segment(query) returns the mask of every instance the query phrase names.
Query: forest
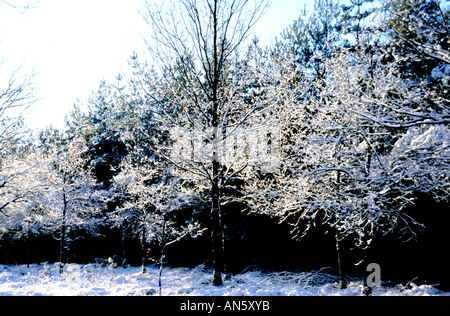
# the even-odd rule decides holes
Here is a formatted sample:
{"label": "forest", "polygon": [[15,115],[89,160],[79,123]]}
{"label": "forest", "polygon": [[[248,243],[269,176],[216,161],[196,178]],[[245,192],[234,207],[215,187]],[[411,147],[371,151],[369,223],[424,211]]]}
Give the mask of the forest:
{"label": "forest", "polygon": [[117,266],[141,266],[144,274],[148,265],[194,267],[204,264],[212,268],[211,286],[221,286],[228,276],[252,267],[274,271],[294,270],[307,271],[330,267],[344,290],[349,277],[363,277],[370,263],[381,265],[383,282],[416,282],[450,289],[450,273],[448,268],[450,164],[450,7],[447,0],[351,0],[342,5],[333,0],[316,0],[312,12],[305,11],[267,47],[250,32],[270,4],[268,0],[178,0],[162,5],[150,0],[141,14],[148,26],[148,58],[132,54],[129,60],[129,74],[118,74],[116,82],[103,81],[89,99],[79,101],[67,117],[64,129],[29,130],[20,113],[33,103],[32,76],[1,73],[0,100],[0,263],[9,265],[57,262],[62,273],[65,264],[101,262],[110,258]]}

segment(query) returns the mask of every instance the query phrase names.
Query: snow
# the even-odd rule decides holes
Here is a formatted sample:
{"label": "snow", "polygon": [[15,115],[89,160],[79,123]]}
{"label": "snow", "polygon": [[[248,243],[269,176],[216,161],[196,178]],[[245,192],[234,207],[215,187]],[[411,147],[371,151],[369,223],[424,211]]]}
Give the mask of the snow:
{"label": "snow", "polygon": [[[0,296],[136,296],[159,295],[158,280],[159,270],[157,266],[147,266],[147,274],[141,274],[141,267],[116,268],[109,266],[94,264],[81,265],[75,264],[66,265],[63,273],[59,275],[59,264],[44,263],[37,265],[32,265],[28,268],[24,265],[14,266],[0,265]],[[233,275],[230,280],[225,280],[223,287],[215,287],[211,285],[211,270],[203,265],[195,268],[164,268],[162,278],[162,296],[354,296],[361,295],[363,288],[362,283],[358,281],[351,282],[346,290],[340,290],[336,276],[321,272],[266,272],[255,270]],[[449,295],[428,285],[419,286],[411,283],[407,287],[403,286],[374,288],[373,295],[378,296],[426,296]]]}
{"label": "snow", "polygon": [[446,78],[450,75],[450,65],[446,64],[442,64],[439,66],[434,68],[432,71],[431,75],[433,79],[437,79]]}
{"label": "snow", "polygon": [[414,127],[408,130],[406,134],[396,143],[395,147],[395,151],[400,152],[405,149],[410,150],[418,150],[431,149],[435,146],[437,148],[442,148],[442,150],[447,150],[449,145],[450,133],[448,126],[444,125],[423,126],[419,127]]}

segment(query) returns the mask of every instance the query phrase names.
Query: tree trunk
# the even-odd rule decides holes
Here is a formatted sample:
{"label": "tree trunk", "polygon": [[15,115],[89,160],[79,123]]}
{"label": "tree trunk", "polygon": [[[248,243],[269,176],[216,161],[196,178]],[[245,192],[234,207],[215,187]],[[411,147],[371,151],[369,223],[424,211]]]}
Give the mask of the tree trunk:
{"label": "tree trunk", "polygon": [[[71,249],[71,245],[73,240],[68,235],[65,239],[65,251],[64,264],[69,264],[70,262]],[[66,234],[67,236],[67,233]]]}
{"label": "tree trunk", "polygon": [[162,250],[161,255],[159,262],[159,271],[158,280],[159,292],[159,296],[162,296],[162,276],[164,260],[165,257],[163,253],[164,250]]}
{"label": "tree trunk", "polygon": [[219,202],[219,190],[218,186],[213,184],[211,217],[212,241],[213,269],[213,286],[220,286],[223,284],[222,275],[224,271],[224,262],[223,235],[221,213]]}
{"label": "tree trunk", "polygon": [[145,219],[142,225],[142,229],[141,248],[141,256],[142,270],[142,274],[146,274],[145,257],[146,259],[146,238]]}
{"label": "tree trunk", "polygon": [[124,269],[126,266],[126,261],[127,263],[126,257],[127,259],[126,242],[126,229],[123,227],[122,229],[121,240],[122,256],[122,260],[121,265]]}
{"label": "tree trunk", "polygon": [[217,142],[218,138],[217,117],[217,99],[213,103],[213,124],[214,128],[213,137],[214,146],[212,166],[212,172],[213,176],[211,192],[211,212],[210,216],[211,220],[212,247],[213,263],[214,272],[213,275],[213,285],[220,286],[223,284],[222,275],[224,271],[224,249],[222,217],[220,202],[219,174],[220,170],[220,164],[218,154],[218,149]]}
{"label": "tree trunk", "polygon": [[212,203],[211,210],[211,224],[212,244],[213,266],[213,286],[221,286],[223,283],[222,275],[224,271],[224,259],[222,217],[220,205],[219,175],[220,169],[220,165],[218,148],[219,134],[219,105],[218,94],[220,73],[218,51],[218,5],[217,0],[215,0],[213,10],[214,36],[213,43],[213,59],[212,80],[212,120],[213,132],[212,139],[213,143],[212,164],[212,178],[211,199]]}
{"label": "tree trunk", "polygon": [[31,244],[30,246],[31,240],[31,231],[29,228],[27,232],[26,243],[26,254],[27,268],[29,268],[30,264],[30,252]]}
{"label": "tree trunk", "polygon": [[[340,288],[342,289],[346,289],[347,287],[346,281],[344,276],[343,267],[343,261],[339,237],[339,232],[337,227],[339,223],[337,222],[336,221],[335,236],[335,244],[337,257],[338,271],[340,279]],[[341,177],[341,173],[339,170],[337,173],[337,180],[336,178],[337,188],[338,198],[339,200],[340,188]]]}
{"label": "tree trunk", "polygon": [[66,226],[66,222],[67,202],[66,194],[64,191],[63,196],[63,206],[62,223],[60,237],[60,260],[59,273],[61,274],[63,273],[63,269],[65,262],[65,255],[64,257],[65,251],[64,252],[65,244]]}
{"label": "tree trunk", "polygon": [[343,261],[340,245],[339,239],[339,235],[337,229],[336,230],[335,236],[336,246],[337,262],[338,266],[338,270],[340,281],[340,288],[342,289],[346,289],[347,287],[346,281],[344,276],[343,267]]}

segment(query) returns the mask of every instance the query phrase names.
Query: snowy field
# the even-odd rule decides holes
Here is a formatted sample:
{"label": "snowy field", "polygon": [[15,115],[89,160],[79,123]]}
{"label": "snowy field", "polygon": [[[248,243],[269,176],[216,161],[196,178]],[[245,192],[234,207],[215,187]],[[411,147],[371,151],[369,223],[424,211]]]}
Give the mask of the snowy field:
{"label": "snowy field", "polygon": [[[101,266],[97,264],[81,265],[72,264],[65,267],[63,274],[59,275],[59,265],[45,263],[40,265],[24,266],[10,266],[0,265],[0,296],[136,296],[159,295],[158,278],[159,270],[154,266],[148,266],[147,274],[143,275],[139,267],[121,268],[116,268]],[[310,273],[294,273],[290,272],[266,273],[259,271],[251,271],[232,276],[231,280],[226,280],[223,287],[211,287],[211,271],[203,266],[192,269],[184,268],[164,268],[162,279],[162,296],[350,296],[361,295],[362,285],[358,282],[351,282],[347,290],[340,290],[335,276],[320,272]],[[375,288],[373,295],[382,296],[411,296],[449,295],[429,286],[418,286],[414,284],[409,284],[408,288],[399,286],[391,288]]]}

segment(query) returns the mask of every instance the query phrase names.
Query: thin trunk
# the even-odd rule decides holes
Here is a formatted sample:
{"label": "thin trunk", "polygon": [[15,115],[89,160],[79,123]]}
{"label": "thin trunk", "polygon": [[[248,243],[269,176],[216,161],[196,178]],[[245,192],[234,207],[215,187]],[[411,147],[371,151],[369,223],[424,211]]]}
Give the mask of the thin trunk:
{"label": "thin trunk", "polygon": [[60,237],[60,260],[59,273],[62,274],[65,261],[64,251],[65,245],[66,226],[66,222],[67,202],[66,194],[67,193],[63,192],[63,206],[62,223]]}
{"label": "thin trunk", "polygon": [[211,216],[212,242],[213,266],[214,270],[213,277],[213,286],[221,286],[223,282],[222,276],[224,272],[224,249],[222,217],[220,203],[219,174],[219,167],[220,167],[218,159],[216,159],[217,152],[214,152],[213,169],[212,171],[214,176],[212,184],[211,195],[212,195]]}
{"label": "thin trunk", "polygon": [[162,296],[162,280],[163,264],[164,256],[162,253],[161,256],[159,263],[159,274],[158,278],[159,292],[159,296]]}
{"label": "thin trunk", "polygon": [[213,182],[212,201],[211,219],[212,231],[212,242],[213,264],[214,271],[213,276],[213,285],[217,286],[221,286],[223,284],[222,275],[224,271],[224,262],[223,239],[223,235],[221,213],[219,203],[219,189],[217,184]]}
{"label": "thin trunk", "polygon": [[162,275],[164,259],[165,258],[164,251],[167,244],[164,244],[166,239],[166,234],[165,236],[166,230],[166,224],[167,220],[165,215],[164,217],[162,234],[161,243],[165,245],[161,247],[161,248],[159,264],[159,275],[158,279],[159,289],[159,296],[162,296]]}
{"label": "thin trunk", "polygon": [[145,218],[144,221],[142,225],[142,229],[141,246],[141,251],[142,269],[142,274],[146,274],[145,257],[146,259],[146,233],[145,222]]}
{"label": "thin trunk", "polygon": [[163,236],[161,240],[161,245],[163,245],[160,252],[159,267],[159,278],[158,282],[159,286],[159,295],[162,296],[162,275],[164,264],[165,255],[165,251],[167,247],[174,244],[178,242],[187,236],[189,236],[189,232],[188,232],[169,242],[166,242],[166,226],[167,220],[165,216],[164,218],[163,231]]}
{"label": "thin trunk", "polygon": [[[66,239],[65,237],[65,253],[64,264],[69,264],[70,262],[71,248],[71,244],[73,240],[72,240],[68,235]],[[67,236],[67,233],[66,234]]]}
{"label": "thin trunk", "polygon": [[337,258],[338,270],[340,281],[340,287],[341,289],[345,289],[348,287],[347,286],[343,271],[343,267],[341,255],[341,251],[339,239],[339,234],[337,230],[337,228],[335,234],[336,250]]}
{"label": "thin trunk", "polygon": [[[340,244],[339,236],[339,232],[337,227],[339,223],[336,223],[335,234],[335,243],[337,259],[339,278],[340,276],[340,288],[342,289],[346,289],[347,287],[344,275],[343,268],[343,261]],[[338,198],[339,200],[340,191],[341,173],[339,170],[337,173],[337,188]]]}
{"label": "thin trunk", "polygon": [[31,229],[28,229],[27,233],[26,242],[26,254],[27,268],[29,268],[30,264],[30,250],[31,244],[30,246],[31,238]]}
{"label": "thin trunk", "polygon": [[126,265],[127,260],[126,262],[127,255],[126,248],[126,229],[124,228],[122,228],[121,244],[122,250],[122,262],[121,264],[124,269]]}

